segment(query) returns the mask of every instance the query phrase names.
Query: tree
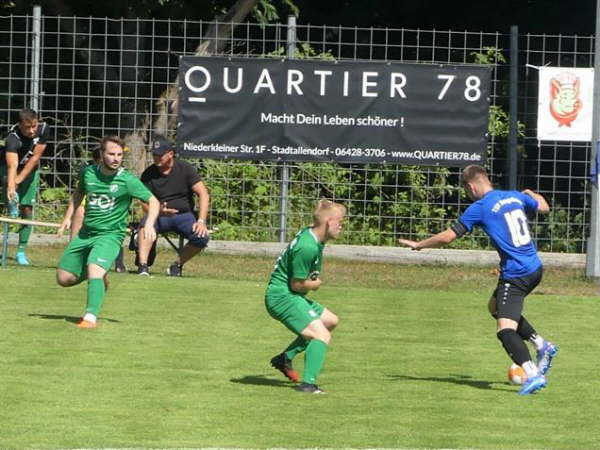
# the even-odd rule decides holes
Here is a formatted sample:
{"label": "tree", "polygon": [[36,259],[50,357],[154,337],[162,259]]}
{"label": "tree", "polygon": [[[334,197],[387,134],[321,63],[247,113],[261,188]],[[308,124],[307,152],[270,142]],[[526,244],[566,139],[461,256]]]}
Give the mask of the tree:
{"label": "tree", "polygon": [[[176,19],[159,23],[179,28],[186,18],[212,20],[211,25],[205,28],[202,38],[195,46],[194,54],[204,56],[222,53],[234,28],[249,18],[263,20],[275,20],[279,17],[273,0],[203,0],[192,2],[181,0],[125,0],[118,2],[100,2],[88,0],[40,0],[44,16],[56,16],[56,29],[45,37],[48,48],[59,45],[74,48],[73,57],[61,53],[59,62],[46,64],[57,74],[75,67],[73,74],[69,73],[64,78],[87,79],[95,80],[102,100],[92,99],[73,91],[74,102],[97,102],[97,108],[91,107],[92,111],[118,112],[114,119],[109,113],[101,118],[109,129],[126,130],[125,141],[131,152],[131,168],[139,174],[146,165],[145,144],[153,134],[171,135],[175,129],[177,102],[177,79],[169,85],[169,77],[158,73],[166,70],[154,68],[172,66],[172,60],[156,63],[156,59],[178,57],[183,50],[156,46],[153,36],[153,19]],[[30,2],[2,3],[11,14],[31,14]],[[291,0],[279,0],[278,8],[298,12]],[[123,18],[128,20],[106,20],[102,17]],[[103,18],[95,22],[91,17]],[[163,85],[155,80],[166,80]],[[57,102],[70,100],[58,98]],[[151,99],[158,99],[153,106]],[[170,30],[165,30],[164,35],[168,35]]]}

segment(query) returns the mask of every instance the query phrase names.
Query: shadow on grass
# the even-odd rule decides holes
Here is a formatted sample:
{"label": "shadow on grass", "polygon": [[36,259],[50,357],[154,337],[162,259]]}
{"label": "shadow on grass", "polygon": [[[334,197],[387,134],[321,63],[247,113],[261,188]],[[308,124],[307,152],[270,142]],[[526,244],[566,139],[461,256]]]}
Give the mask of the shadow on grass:
{"label": "shadow on grass", "polygon": [[423,381],[441,382],[468,386],[480,389],[491,389],[499,391],[508,391],[513,392],[513,390],[499,387],[492,386],[501,383],[497,381],[475,380],[471,376],[465,375],[451,375],[443,377],[435,377],[431,376],[427,377],[418,377],[406,375],[390,375],[389,377],[393,380]]}
{"label": "shadow on grass", "polygon": [[[41,319],[50,320],[64,320],[71,323],[77,323],[81,320],[81,316],[71,316],[63,315],[45,314],[32,313],[27,315],[30,317],[36,317]],[[105,318],[101,318],[100,321],[103,321],[117,323],[121,323],[121,321],[115,319]]]}
{"label": "shadow on grass", "polygon": [[269,378],[264,375],[249,375],[239,378],[233,378],[229,381],[235,383],[246,384],[264,386],[287,387],[293,386],[293,383],[281,380]]}

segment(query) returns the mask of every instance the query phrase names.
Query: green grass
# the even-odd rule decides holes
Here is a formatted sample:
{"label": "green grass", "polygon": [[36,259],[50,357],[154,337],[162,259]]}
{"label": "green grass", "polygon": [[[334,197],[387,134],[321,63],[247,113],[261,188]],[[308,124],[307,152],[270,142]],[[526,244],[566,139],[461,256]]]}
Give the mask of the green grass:
{"label": "green grass", "polygon": [[549,378],[549,387],[535,396],[516,396],[517,387],[505,383],[509,362],[494,334],[494,322],[487,316],[486,303],[496,279],[490,268],[457,267],[426,267],[325,260],[323,288],[313,296],[341,317],[320,382],[329,393],[323,397],[295,393],[289,383],[270,367],[267,361],[290,341],[293,336],[265,313],[262,297],[273,259],[208,254],[197,257],[180,280],[162,276],[172,254],[160,253],[155,276],[150,279],[124,274],[113,274],[99,329],[79,331],[72,322],[81,314],[85,300],[85,285],[64,290],[55,284],[53,267],[61,249],[39,247],[29,253],[35,267],[0,269],[0,449],[49,448],[336,447],[535,449],[592,449],[600,446],[600,431],[595,423],[600,413],[600,401],[597,286],[571,270],[549,270],[540,288],[526,301],[526,315],[542,334],[560,344],[560,352]]}

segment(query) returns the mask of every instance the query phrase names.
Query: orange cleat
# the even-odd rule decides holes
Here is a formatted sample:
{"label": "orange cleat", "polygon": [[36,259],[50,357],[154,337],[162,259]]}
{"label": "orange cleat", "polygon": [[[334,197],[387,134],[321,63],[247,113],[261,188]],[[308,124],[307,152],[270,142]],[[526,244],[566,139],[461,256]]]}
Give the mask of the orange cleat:
{"label": "orange cleat", "polygon": [[292,382],[296,383],[300,380],[300,376],[297,371],[293,369],[291,360],[284,354],[286,353],[281,353],[271,359],[271,366],[278,370],[287,378]]}
{"label": "orange cleat", "polygon": [[97,327],[97,323],[88,321],[83,319],[82,319],[78,322],[77,327],[80,328],[93,328]]}

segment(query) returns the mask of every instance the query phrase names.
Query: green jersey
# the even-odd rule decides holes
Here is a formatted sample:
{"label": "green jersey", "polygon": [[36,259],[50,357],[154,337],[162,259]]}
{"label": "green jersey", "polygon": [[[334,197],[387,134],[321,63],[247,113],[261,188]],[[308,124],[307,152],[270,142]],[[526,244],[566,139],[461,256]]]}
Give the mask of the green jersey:
{"label": "green jersey", "polygon": [[121,168],[113,175],[106,175],[101,172],[100,166],[94,164],[83,169],[79,181],[81,189],[86,196],[85,214],[82,231],[89,235],[94,235],[106,233],[115,233],[124,235],[126,229],[129,209],[133,196],[147,203],[152,195],[139,179],[125,169]]}
{"label": "green jersey", "polygon": [[277,260],[269,283],[270,288],[290,290],[291,292],[290,283],[292,279],[297,279],[304,280],[310,278],[318,278],[322,265],[322,256],[324,244],[319,241],[313,232],[311,227],[306,227],[299,231]]}

